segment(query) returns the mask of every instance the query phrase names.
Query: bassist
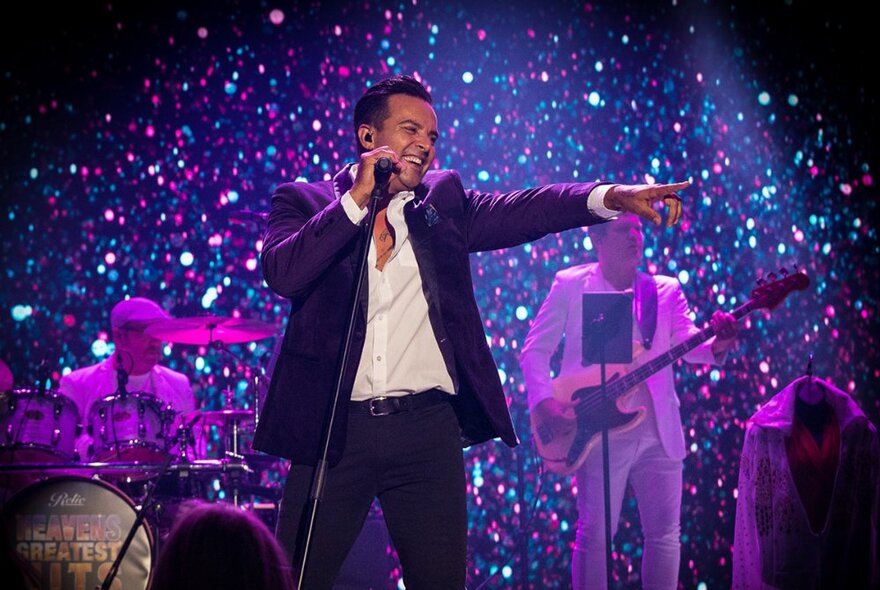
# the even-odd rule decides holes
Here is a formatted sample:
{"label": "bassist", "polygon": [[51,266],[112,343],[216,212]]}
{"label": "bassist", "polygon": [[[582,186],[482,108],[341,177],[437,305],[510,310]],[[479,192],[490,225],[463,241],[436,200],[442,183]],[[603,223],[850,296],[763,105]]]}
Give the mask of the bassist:
{"label": "bassist", "polygon": [[[634,368],[698,333],[679,282],[674,278],[659,276],[653,277],[637,272],[643,258],[644,240],[640,218],[626,214],[609,223],[592,226],[589,231],[598,256],[598,263],[580,265],[560,271],[532,324],[522,350],[521,363],[527,388],[533,428],[539,422],[548,438],[575,428],[572,406],[578,402],[559,391],[559,384],[577,377],[586,369],[581,366],[582,319],[581,306],[583,292],[635,291],[633,316]],[[680,517],[683,461],[685,445],[671,366],[667,366],[618,399],[617,406],[623,413],[640,408],[631,422],[609,431],[611,526],[615,531],[627,482],[632,486],[637,500],[644,537],[642,587],[675,590],[678,579],[680,555]],[[582,463],[544,456],[550,468],[570,466],[578,485],[578,521],[572,566],[572,589],[605,588],[604,496],[601,439],[593,437],[597,450],[580,456]],[[689,363],[721,364],[734,343],[739,328],[733,315],[716,310],[711,320],[715,335],[682,357]],[[565,338],[559,380],[551,379],[550,359]],[[609,380],[628,367],[608,367],[606,374]]]}

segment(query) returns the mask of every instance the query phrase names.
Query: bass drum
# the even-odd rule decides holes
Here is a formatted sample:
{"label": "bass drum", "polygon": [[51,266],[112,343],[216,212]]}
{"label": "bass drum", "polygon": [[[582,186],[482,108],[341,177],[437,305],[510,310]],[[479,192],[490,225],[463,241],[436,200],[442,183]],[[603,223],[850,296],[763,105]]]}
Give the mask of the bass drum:
{"label": "bass drum", "polygon": [[[34,570],[40,582],[38,587],[46,589],[79,590],[101,587],[136,520],[136,513],[133,502],[118,489],[102,481],[75,476],[60,476],[35,483],[21,490],[3,507],[5,531],[13,548]],[[125,555],[111,588],[144,590],[147,586],[153,560],[152,534],[146,524],[142,524],[138,529]]]}

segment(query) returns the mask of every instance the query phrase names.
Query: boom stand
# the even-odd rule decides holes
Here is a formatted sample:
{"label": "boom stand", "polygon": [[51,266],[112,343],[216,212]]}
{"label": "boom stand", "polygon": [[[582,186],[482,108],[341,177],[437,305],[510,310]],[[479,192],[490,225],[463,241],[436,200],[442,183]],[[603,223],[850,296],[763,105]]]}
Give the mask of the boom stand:
{"label": "boom stand", "polygon": [[604,506],[604,516],[607,589],[612,588],[612,540],[609,459],[608,420],[611,413],[606,388],[606,363],[625,364],[632,362],[632,312],[633,293],[629,292],[604,292],[584,293],[582,297],[582,365],[586,366],[598,363],[600,368],[600,379],[601,405]]}
{"label": "boom stand", "polygon": [[[135,519],[117,555],[101,585],[99,590],[109,590],[122,564],[122,562],[137,532],[144,523],[147,510],[151,508],[154,502],[154,493],[158,486],[159,478],[156,478],[151,485],[139,509],[137,510]],[[170,453],[165,459],[159,472],[161,477],[168,469],[172,459],[172,455]]]}
{"label": "boom stand", "polygon": [[389,168],[388,178],[380,180],[377,173],[377,181],[371,194],[369,212],[365,229],[365,238],[357,273],[355,288],[352,297],[350,313],[342,353],[339,361],[335,391],[331,404],[329,416],[325,424],[322,442],[322,451],[314,470],[311,483],[310,500],[308,507],[308,524],[302,554],[302,560],[297,587],[302,589],[318,509],[324,490],[330,442],[338,405],[340,401],[345,369],[351,350],[360,296],[367,271],[367,261],[380,198],[385,191],[391,172]]}

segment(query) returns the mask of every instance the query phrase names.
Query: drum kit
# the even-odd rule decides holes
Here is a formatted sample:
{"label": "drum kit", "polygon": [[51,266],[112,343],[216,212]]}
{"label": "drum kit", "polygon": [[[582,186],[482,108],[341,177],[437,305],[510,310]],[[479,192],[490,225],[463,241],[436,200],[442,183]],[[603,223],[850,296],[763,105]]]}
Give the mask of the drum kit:
{"label": "drum kit", "polygon": [[[57,391],[41,387],[13,389],[12,371],[0,360],[0,495],[1,515],[14,533],[17,552],[29,552],[45,571],[38,572],[50,587],[66,588],[56,560],[47,557],[51,540],[51,551],[78,551],[78,556],[67,555],[65,563],[87,561],[92,565],[81,567],[102,579],[130,528],[135,524],[133,515],[142,508],[146,516],[135,537],[130,560],[127,554],[118,573],[125,587],[145,587],[144,562],[150,564],[155,547],[167,533],[176,511],[190,499],[229,501],[244,509],[259,510],[260,517],[272,523],[280,496],[279,486],[264,473],[273,469],[283,476],[284,466],[277,458],[251,450],[249,440],[257,425],[263,376],[253,378],[253,409],[232,408],[232,396],[228,390],[223,408],[179,416],[152,393],[122,390],[93,402],[88,416],[80,416],[76,402]],[[251,342],[277,335],[276,326],[254,320],[208,316],[172,319],[148,326],[146,333],[165,342],[213,347],[229,352],[225,345]],[[216,458],[203,458],[206,446],[198,444],[194,432],[209,433],[218,439]],[[91,455],[82,461],[77,452],[77,438],[86,431],[92,438]],[[47,538],[53,524],[59,527],[58,538]],[[87,539],[77,537],[81,519]],[[67,538],[72,525],[76,540]]]}

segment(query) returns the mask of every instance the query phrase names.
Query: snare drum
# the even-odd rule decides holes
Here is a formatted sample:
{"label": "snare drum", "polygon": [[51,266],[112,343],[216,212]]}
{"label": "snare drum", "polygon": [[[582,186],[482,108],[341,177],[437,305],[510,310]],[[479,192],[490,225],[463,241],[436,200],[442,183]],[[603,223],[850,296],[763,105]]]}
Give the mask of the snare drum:
{"label": "snare drum", "polygon": [[129,462],[162,463],[167,455],[166,432],[169,413],[157,397],[145,392],[131,392],[123,394],[107,396],[93,403],[89,413],[88,430],[93,439],[92,460],[102,462]]}
{"label": "snare drum", "polygon": [[[136,513],[133,502],[118,489],[102,481],[75,476],[60,476],[35,483],[19,491],[4,507],[5,530],[0,533],[8,535],[12,546],[21,557],[32,565],[40,579],[40,587],[66,590],[96,588],[101,586],[136,520]],[[146,589],[153,561],[152,533],[145,523],[140,525],[122,561],[112,588]]]}
{"label": "snare drum", "polygon": [[80,428],[80,415],[75,402],[68,397],[53,390],[27,389],[17,389],[0,393],[0,446],[3,458],[16,463],[70,462],[74,459],[75,445]]}

